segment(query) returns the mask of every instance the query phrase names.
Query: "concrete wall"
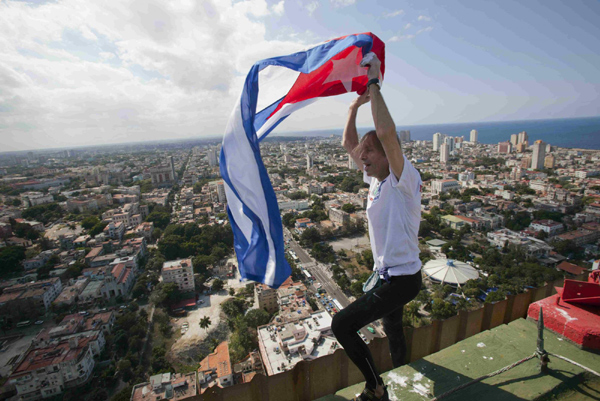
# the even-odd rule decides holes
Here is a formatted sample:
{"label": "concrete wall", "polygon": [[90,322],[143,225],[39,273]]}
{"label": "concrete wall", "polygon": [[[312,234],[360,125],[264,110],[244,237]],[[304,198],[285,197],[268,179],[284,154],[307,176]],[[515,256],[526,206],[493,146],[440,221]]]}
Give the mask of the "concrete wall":
{"label": "concrete wall", "polygon": [[[334,354],[319,358],[310,362],[300,362],[292,370],[272,376],[256,375],[251,382],[225,388],[213,387],[209,389],[202,395],[189,399],[196,401],[222,401],[226,400],[249,401],[295,401],[314,400],[365,380],[360,372],[347,357],[344,350],[338,349]],[[481,332],[526,316],[528,308],[531,303],[556,293],[554,286],[563,286],[563,281],[559,280],[543,287],[531,290],[525,293],[509,296],[506,300],[492,304],[485,304],[483,308],[473,311],[461,311],[458,315],[442,321],[434,321],[431,325],[418,328],[405,328],[409,361],[415,361]],[[387,338],[376,338],[369,345],[375,362],[382,373],[393,368],[389,353]],[[587,275],[581,275],[575,280],[587,280]]]}

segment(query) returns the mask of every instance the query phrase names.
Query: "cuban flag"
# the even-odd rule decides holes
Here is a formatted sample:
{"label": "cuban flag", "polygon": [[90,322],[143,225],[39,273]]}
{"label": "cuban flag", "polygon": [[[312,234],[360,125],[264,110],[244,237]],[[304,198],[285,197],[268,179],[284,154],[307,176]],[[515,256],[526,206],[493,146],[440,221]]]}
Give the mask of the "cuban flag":
{"label": "cuban flag", "polygon": [[367,68],[360,66],[360,62],[367,53],[373,52],[380,58],[382,78],[384,71],[384,43],[372,33],[363,33],[338,38],[294,54],[266,59],[254,64],[247,76],[241,95],[230,116],[223,140],[220,158],[220,171],[225,184],[229,217],[234,236],[234,245],[242,278],[266,284],[276,289],[291,275],[291,269],[285,258],[282,224],[276,196],[261,157],[259,143],[279,124],[293,112],[314,102],[319,98],[353,92],[363,93],[366,89],[367,77]]}

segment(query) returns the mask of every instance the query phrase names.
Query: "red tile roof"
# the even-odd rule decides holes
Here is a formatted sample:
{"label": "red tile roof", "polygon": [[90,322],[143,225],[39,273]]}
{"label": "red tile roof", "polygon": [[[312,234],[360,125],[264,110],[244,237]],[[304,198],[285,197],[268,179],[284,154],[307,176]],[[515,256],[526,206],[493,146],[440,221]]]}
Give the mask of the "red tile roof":
{"label": "red tile roof", "polygon": [[559,269],[567,272],[574,275],[579,275],[587,272],[587,269],[584,268],[574,264],[564,261],[557,266],[558,270]]}

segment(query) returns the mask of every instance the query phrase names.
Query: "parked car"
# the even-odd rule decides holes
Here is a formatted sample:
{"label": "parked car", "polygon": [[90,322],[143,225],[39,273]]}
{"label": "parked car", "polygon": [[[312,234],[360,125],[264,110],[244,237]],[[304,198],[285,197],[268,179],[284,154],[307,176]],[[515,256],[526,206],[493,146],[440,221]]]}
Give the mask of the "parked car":
{"label": "parked car", "polygon": [[40,325],[44,323],[44,321],[42,320],[37,320],[39,321],[35,321],[34,324],[36,325]]}

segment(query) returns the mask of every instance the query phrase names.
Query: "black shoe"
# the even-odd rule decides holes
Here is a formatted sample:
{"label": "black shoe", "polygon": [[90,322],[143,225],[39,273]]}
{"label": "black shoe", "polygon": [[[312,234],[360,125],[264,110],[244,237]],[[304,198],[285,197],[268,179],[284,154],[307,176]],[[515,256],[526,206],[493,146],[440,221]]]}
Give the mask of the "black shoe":
{"label": "black shoe", "polygon": [[365,388],[362,393],[356,396],[353,400],[354,401],[390,401],[386,385],[384,385],[384,393],[381,397],[377,397],[374,392],[374,391],[365,387]]}

